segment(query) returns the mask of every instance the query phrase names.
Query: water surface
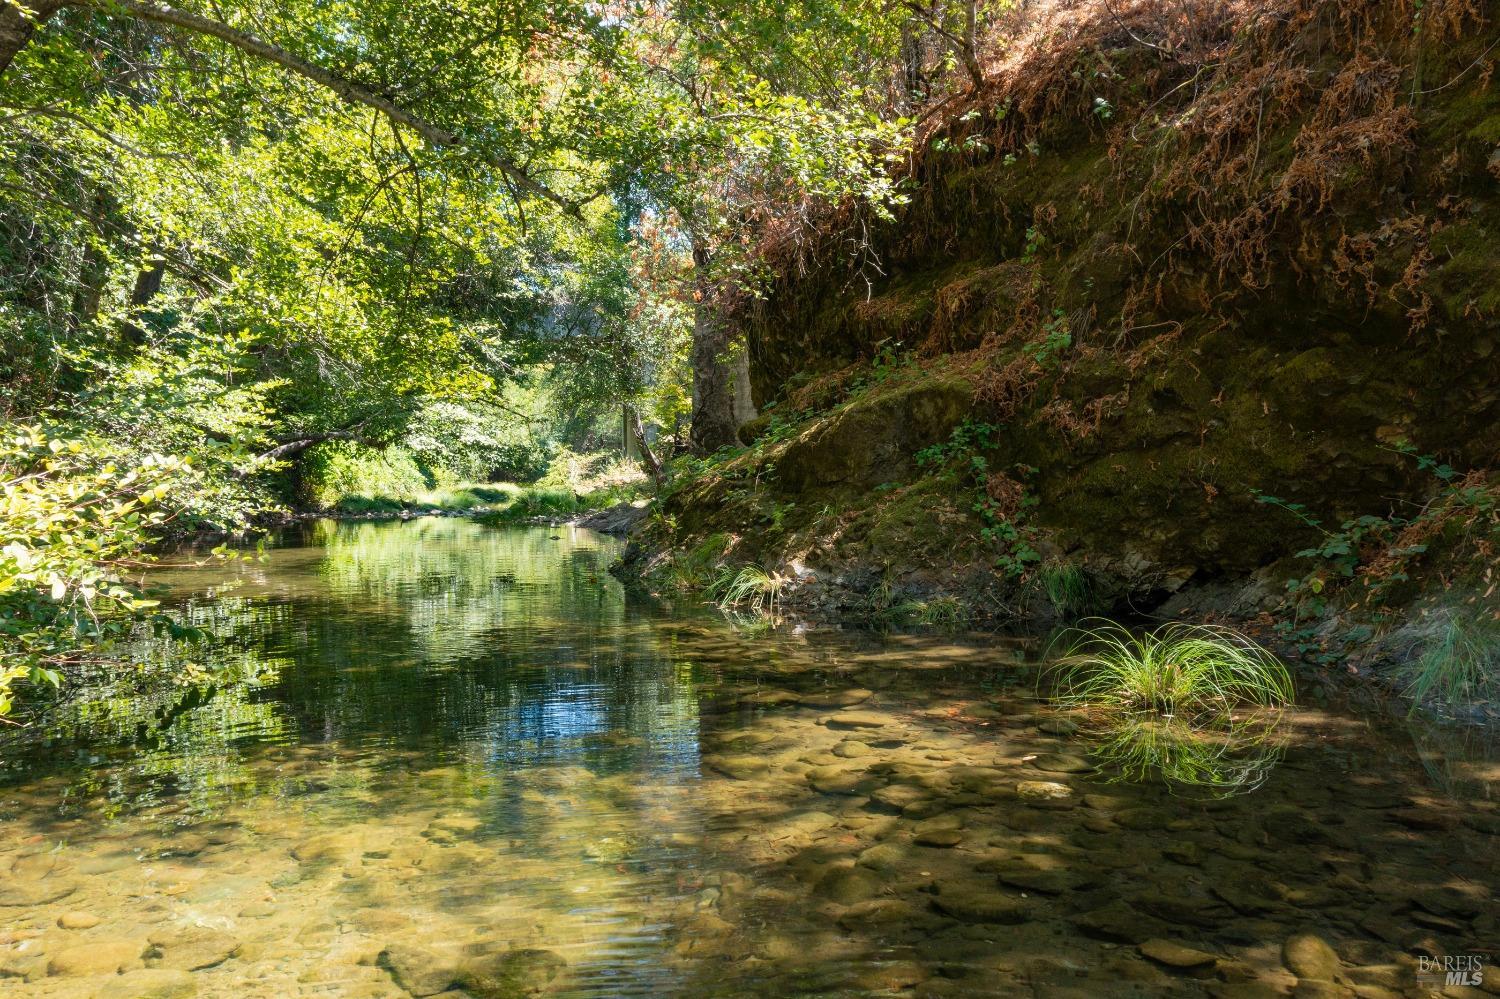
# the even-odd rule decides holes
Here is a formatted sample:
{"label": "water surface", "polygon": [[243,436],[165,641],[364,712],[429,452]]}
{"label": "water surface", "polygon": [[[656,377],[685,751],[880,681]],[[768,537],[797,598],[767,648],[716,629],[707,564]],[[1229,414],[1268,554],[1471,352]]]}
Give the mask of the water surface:
{"label": "water surface", "polygon": [[1259,995],[1298,994],[1427,995],[1422,958],[1479,955],[1496,979],[1497,764],[1485,739],[1307,706],[1289,713],[1265,743],[1183,767],[1219,785],[1168,784],[1139,760],[1100,755],[1105,742],[1035,697],[1034,647],[1020,641],[742,629],[700,608],[669,613],[628,600],[606,570],[616,543],[573,528],[494,529],[450,518],[397,523],[315,524],[284,539],[265,561],[168,573],[184,619],[210,625],[219,637],[200,681],[165,691],[116,679],[0,744],[0,993],[30,996],[469,996]]}

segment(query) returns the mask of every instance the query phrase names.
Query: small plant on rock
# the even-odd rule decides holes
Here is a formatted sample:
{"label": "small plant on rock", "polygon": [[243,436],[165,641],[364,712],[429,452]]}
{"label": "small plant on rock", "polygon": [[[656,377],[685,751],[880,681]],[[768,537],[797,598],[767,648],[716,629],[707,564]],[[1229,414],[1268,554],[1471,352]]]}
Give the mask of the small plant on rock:
{"label": "small plant on rock", "polygon": [[1063,619],[1074,619],[1096,609],[1097,599],[1088,575],[1080,566],[1065,562],[1051,562],[1040,566],[1037,575],[1037,580],[1057,616]]}

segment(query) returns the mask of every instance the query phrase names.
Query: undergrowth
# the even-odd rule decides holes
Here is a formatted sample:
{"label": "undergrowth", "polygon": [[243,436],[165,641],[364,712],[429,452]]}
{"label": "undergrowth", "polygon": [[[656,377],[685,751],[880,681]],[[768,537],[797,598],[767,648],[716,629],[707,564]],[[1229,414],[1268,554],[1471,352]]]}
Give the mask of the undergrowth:
{"label": "undergrowth", "polygon": [[[956,467],[970,487],[969,507],[981,522],[980,537],[996,547],[995,566],[1012,579],[1024,577],[1032,566],[1041,561],[1041,555],[1034,546],[1034,533],[1024,514],[1038,502],[1035,497],[1027,494],[1022,483],[1003,472],[992,470],[985,452],[995,450],[1002,427],[967,420],[956,427],[947,441],[922,449],[915,456],[917,468],[932,471],[947,467]],[[1012,470],[1024,477],[1037,471],[1029,466],[1016,465]]]}

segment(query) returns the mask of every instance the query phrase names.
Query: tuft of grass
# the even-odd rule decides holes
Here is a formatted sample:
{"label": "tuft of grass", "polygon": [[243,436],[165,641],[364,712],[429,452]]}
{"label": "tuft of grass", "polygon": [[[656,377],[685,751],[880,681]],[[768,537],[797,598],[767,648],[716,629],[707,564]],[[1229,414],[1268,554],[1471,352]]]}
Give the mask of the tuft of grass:
{"label": "tuft of grass", "polygon": [[688,551],[676,553],[660,571],[657,577],[664,588],[683,594],[710,592],[724,571],[722,561],[733,544],[731,538],[723,533],[714,533]]}
{"label": "tuft of grass", "polygon": [[737,570],[725,568],[710,589],[710,593],[721,610],[727,610],[746,607],[755,614],[774,615],[785,581],[784,577],[753,564],[744,566]]}
{"label": "tuft of grass", "polygon": [[1430,699],[1453,705],[1487,699],[1500,694],[1500,623],[1454,612],[1443,615],[1434,638],[1411,669],[1407,693],[1413,700],[1412,711]]}
{"label": "tuft of grass", "polygon": [[1079,630],[1068,652],[1049,672],[1061,701],[1080,706],[1126,712],[1153,712],[1161,716],[1194,719],[1223,717],[1240,705],[1280,706],[1292,701],[1293,685],[1289,671],[1276,657],[1247,637],[1225,627],[1174,623],[1140,634],[1110,621]]}
{"label": "tuft of grass", "polygon": [[398,514],[407,507],[402,501],[385,496],[368,496],[361,494],[350,494],[339,498],[332,508],[334,512],[342,514]]}
{"label": "tuft of grass", "polygon": [[969,608],[955,596],[946,595],[918,604],[915,616],[916,624],[951,631],[959,630],[968,624],[971,617]]}
{"label": "tuft of grass", "polygon": [[1049,562],[1039,568],[1037,577],[1047,599],[1059,618],[1071,620],[1095,612],[1097,599],[1090,579],[1081,567],[1068,562]]}

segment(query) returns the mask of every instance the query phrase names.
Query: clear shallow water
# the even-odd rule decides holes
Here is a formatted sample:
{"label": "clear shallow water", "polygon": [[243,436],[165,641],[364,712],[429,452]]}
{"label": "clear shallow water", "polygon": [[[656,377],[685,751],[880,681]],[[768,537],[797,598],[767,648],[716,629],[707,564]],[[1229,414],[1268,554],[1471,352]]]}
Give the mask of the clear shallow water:
{"label": "clear shallow water", "polygon": [[[1098,756],[1103,743],[1035,699],[1025,646],[1013,641],[740,632],[710,614],[669,615],[630,603],[606,571],[615,543],[575,529],[496,529],[440,519],[388,524],[317,524],[260,562],[168,574],[188,617],[215,627],[217,682],[138,697],[102,690],[0,744],[0,994],[62,996],[753,995],[1275,995],[1301,984],[1307,994],[1422,995],[1420,956],[1478,955],[1495,968],[1500,766],[1485,740],[1412,729],[1398,721],[1298,708],[1269,739],[1216,768],[1238,786],[1216,790],[1117,780],[1127,762]],[[1307,983],[1325,974],[1339,979],[1323,994]]]}

